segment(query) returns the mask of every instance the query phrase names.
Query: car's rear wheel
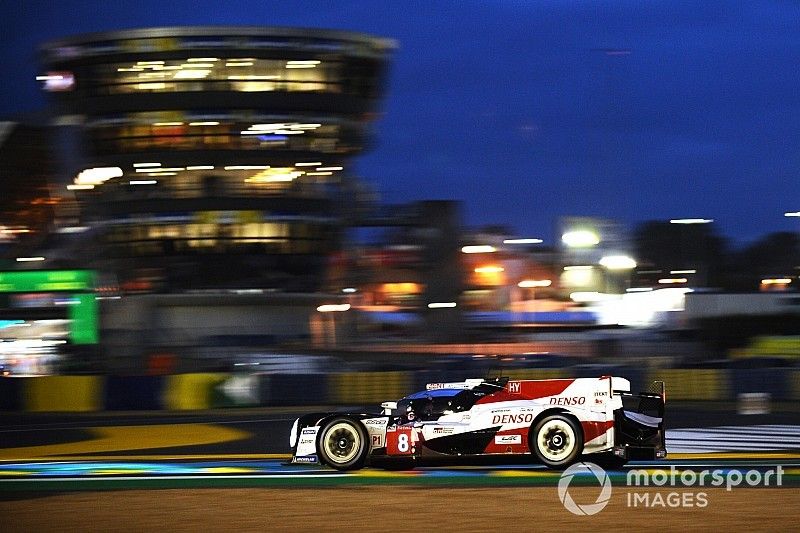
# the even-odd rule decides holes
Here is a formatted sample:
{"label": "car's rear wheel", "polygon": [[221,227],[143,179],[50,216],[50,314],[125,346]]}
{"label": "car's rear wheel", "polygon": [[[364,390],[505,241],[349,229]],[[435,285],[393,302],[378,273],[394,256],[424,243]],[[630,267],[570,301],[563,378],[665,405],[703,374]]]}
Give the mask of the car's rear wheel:
{"label": "car's rear wheel", "polygon": [[537,458],[548,467],[555,468],[565,467],[574,462],[582,452],[583,444],[583,433],[576,420],[569,416],[560,414],[553,414],[542,419],[532,428],[529,440],[532,451]]}
{"label": "car's rear wheel", "polygon": [[329,421],[318,434],[317,447],[321,462],[338,470],[353,470],[362,468],[365,464],[369,449],[366,430],[359,422],[348,418],[336,418]]}

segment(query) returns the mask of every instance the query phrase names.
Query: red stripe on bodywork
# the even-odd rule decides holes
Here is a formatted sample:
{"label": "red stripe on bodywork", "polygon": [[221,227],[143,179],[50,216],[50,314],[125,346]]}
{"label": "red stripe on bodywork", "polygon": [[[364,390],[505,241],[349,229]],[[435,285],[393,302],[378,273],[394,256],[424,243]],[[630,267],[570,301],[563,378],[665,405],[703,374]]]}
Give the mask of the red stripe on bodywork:
{"label": "red stripe on bodywork", "polygon": [[582,421],[581,424],[584,435],[584,443],[587,443],[596,438],[602,435],[614,425],[614,421],[612,420],[602,422]]}
{"label": "red stripe on bodywork", "polygon": [[[511,401],[530,399],[535,399],[562,394],[574,381],[574,379],[554,379],[552,380],[531,380],[509,381],[505,388],[493,394],[484,397],[478,400],[475,404],[484,404]],[[515,385],[519,385],[519,392],[510,392]]]}

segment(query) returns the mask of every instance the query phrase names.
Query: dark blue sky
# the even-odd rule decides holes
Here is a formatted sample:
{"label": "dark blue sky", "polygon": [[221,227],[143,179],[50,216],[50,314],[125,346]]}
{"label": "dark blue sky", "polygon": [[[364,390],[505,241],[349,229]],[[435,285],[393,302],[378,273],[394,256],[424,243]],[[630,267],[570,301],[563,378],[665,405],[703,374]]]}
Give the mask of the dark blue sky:
{"label": "dark blue sky", "polygon": [[[42,101],[36,81],[36,44],[52,38],[102,30],[169,25],[277,25],[349,29],[397,39],[376,148],[359,159],[358,172],[375,183],[385,201],[398,202],[435,198],[463,199],[467,224],[508,224],[523,236],[540,236],[551,242],[557,218],[562,215],[600,215],[632,224],[642,220],[687,217],[714,218],[720,232],[740,243],[777,230],[800,230],[800,219],[783,217],[783,212],[800,210],[800,3],[793,1],[560,1],[556,0],[359,1],[130,0],[126,1],[12,0],[0,2],[2,73],[0,117],[37,108]],[[611,55],[602,49],[629,49],[631,54]]]}

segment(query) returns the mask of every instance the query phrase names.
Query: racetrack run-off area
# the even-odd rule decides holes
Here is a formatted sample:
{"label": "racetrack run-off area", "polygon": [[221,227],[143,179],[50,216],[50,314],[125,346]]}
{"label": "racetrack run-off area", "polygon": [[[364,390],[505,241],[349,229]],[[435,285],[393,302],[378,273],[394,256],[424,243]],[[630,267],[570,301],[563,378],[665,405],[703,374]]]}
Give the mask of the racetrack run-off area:
{"label": "racetrack run-off area", "polygon": [[[706,507],[628,507],[627,488],[616,488],[607,507],[594,516],[574,516],[562,506],[555,487],[475,488],[447,488],[388,486],[359,487],[308,489],[219,489],[84,492],[65,494],[16,494],[13,501],[0,501],[0,523],[3,531],[349,531],[357,530],[410,531],[433,529],[440,531],[542,531],[553,527],[600,528],[617,531],[706,531],[710,523],[719,531],[796,531],[796,510],[800,504],[800,492],[795,489],[708,489]],[[569,490],[576,501],[595,501],[597,488],[577,487]],[[670,490],[649,490],[643,492],[667,496]]]}

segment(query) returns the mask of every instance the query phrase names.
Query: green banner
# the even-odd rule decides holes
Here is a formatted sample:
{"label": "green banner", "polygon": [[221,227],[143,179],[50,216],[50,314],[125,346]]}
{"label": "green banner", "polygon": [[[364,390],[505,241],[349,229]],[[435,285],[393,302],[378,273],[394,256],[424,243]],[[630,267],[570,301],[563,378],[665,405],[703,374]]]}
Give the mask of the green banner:
{"label": "green banner", "polygon": [[69,291],[83,291],[92,290],[94,283],[92,271],[84,270],[63,270],[57,271],[38,270],[34,271],[22,271],[0,272],[0,293],[19,292],[46,292]]}

